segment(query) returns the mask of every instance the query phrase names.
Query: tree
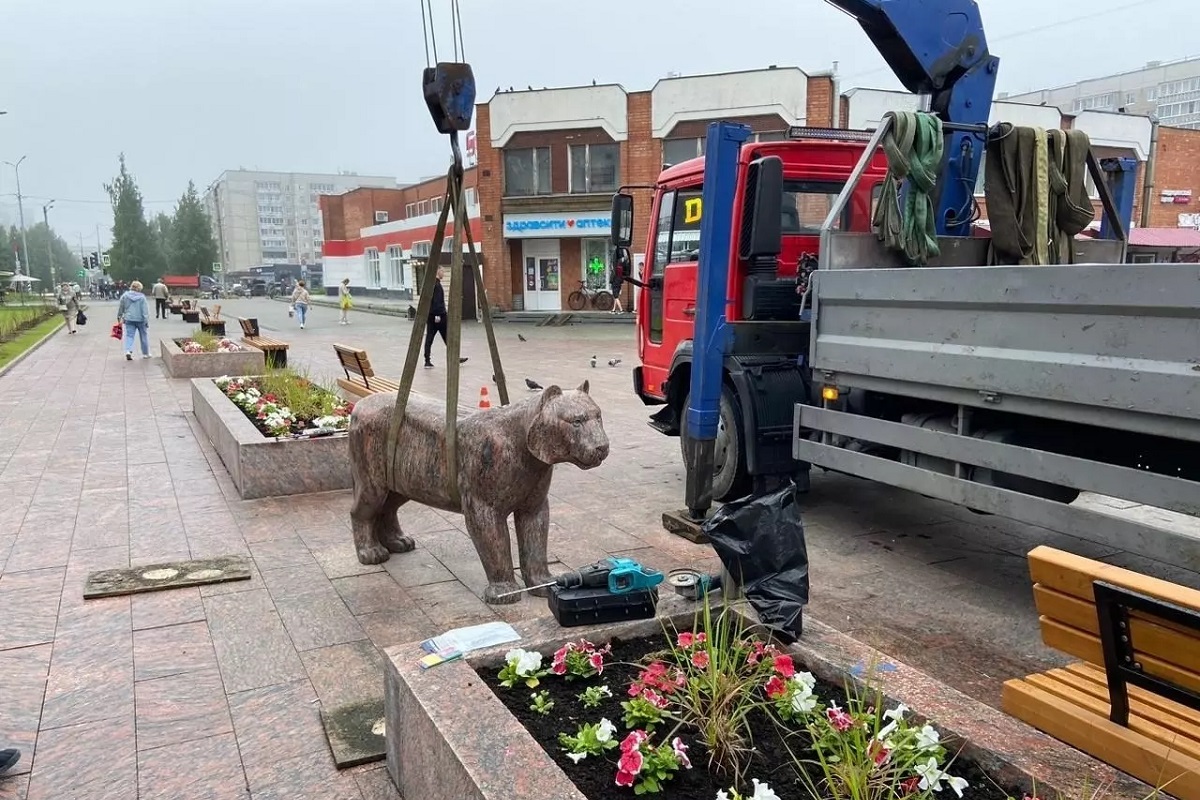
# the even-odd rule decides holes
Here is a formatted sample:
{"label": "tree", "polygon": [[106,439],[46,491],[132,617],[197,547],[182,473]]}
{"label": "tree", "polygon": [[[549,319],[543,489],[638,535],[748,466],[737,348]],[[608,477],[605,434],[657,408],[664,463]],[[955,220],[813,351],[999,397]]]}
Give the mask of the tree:
{"label": "tree", "polygon": [[120,168],[119,173],[111,184],[104,185],[113,206],[114,220],[112,231],[113,241],[110,250],[111,265],[108,272],[114,279],[129,281],[136,279],[153,282],[163,270],[165,264],[155,235],[145,217],[142,195],[133,176],[128,172],[123,152],[119,157]]}
{"label": "tree", "polygon": [[[77,273],[81,267],[78,255],[74,253],[68,244],[43,222],[39,222],[26,230],[30,250],[27,274],[40,280],[40,287],[50,287],[54,280],[78,281]],[[47,245],[48,241],[54,260],[52,273]]]}
{"label": "tree", "polygon": [[15,272],[15,266],[16,260],[12,244],[20,238],[14,239],[11,232],[0,225],[0,271]]}
{"label": "tree", "polygon": [[166,267],[166,272],[172,272],[174,260],[172,246],[172,231],[173,219],[171,215],[161,212],[155,216],[151,226],[152,230],[155,235],[157,245],[162,262]]}
{"label": "tree", "polygon": [[218,247],[213,235],[211,221],[191,180],[176,207],[174,217],[170,225],[170,234],[172,267],[180,274],[192,275],[196,274],[211,275],[213,263],[219,259]]}

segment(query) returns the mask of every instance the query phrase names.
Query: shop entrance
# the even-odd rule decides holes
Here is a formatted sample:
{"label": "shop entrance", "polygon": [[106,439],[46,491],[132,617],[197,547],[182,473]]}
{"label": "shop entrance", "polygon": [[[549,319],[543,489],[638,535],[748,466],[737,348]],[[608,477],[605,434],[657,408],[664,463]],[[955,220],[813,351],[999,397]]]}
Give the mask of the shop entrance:
{"label": "shop entrance", "polygon": [[524,309],[532,311],[561,311],[561,257],[559,239],[527,239],[522,242],[524,299]]}

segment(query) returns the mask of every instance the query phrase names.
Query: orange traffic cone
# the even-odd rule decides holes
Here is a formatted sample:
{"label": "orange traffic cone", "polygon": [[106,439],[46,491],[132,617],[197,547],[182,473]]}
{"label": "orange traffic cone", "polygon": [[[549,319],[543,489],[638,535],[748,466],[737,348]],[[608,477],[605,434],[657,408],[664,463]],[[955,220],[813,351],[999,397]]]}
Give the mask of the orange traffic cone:
{"label": "orange traffic cone", "polygon": [[481,409],[489,409],[492,407],[490,401],[488,386],[482,386],[480,392],[480,397],[478,407]]}

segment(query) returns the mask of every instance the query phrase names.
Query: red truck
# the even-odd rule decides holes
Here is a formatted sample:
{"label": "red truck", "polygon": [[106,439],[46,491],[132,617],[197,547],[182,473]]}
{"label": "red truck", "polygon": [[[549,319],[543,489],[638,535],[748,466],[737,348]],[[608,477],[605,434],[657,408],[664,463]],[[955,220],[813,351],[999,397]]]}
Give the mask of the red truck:
{"label": "red truck", "polygon": [[[798,336],[795,325],[771,326],[771,321],[794,322],[801,311],[802,292],[797,292],[799,273],[815,264],[821,225],[864,150],[869,133],[816,129],[791,129],[787,141],[743,145],[739,173],[758,157],[777,156],[784,162],[783,247],[779,260],[759,265],[733,254],[728,269],[726,321],[761,321],[754,357],[727,359],[717,440],[713,496],[719,500],[740,496],[754,474],[762,474],[791,459],[793,403],[762,400],[780,395],[758,391],[757,383],[798,381],[794,364],[808,352],[808,342]],[[650,211],[651,221],[645,253],[649,253],[639,299],[638,344],[640,365],[634,369],[635,391],[645,404],[665,406],[651,418],[651,425],[667,435],[686,436],[686,411],[690,383],[704,165],[701,157],[665,169],[658,179]],[[886,159],[881,150],[874,158],[836,229],[870,232],[874,208],[886,170]],[[747,231],[741,220],[749,187],[740,181],[735,206],[734,242]],[[793,393],[780,386],[786,394],[799,396],[806,388],[798,385]]]}

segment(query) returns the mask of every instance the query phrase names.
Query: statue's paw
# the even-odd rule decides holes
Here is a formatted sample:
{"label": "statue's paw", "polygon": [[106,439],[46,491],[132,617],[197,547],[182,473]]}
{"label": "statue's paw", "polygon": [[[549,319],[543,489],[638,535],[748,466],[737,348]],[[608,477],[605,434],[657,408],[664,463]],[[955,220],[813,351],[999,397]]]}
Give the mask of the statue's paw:
{"label": "statue's paw", "polygon": [[357,556],[361,564],[368,565],[380,564],[386,562],[390,557],[390,552],[385,546],[372,544],[374,545],[361,546],[357,548]]}
{"label": "statue's paw", "polygon": [[484,592],[484,600],[487,604],[498,605],[503,605],[514,604],[520,601],[522,595],[517,593],[522,587],[514,582],[490,583],[486,588]]}
{"label": "statue's paw", "polygon": [[383,544],[391,553],[404,553],[412,551],[415,547],[415,541],[409,536],[399,533],[395,533],[387,536],[382,539]]}

